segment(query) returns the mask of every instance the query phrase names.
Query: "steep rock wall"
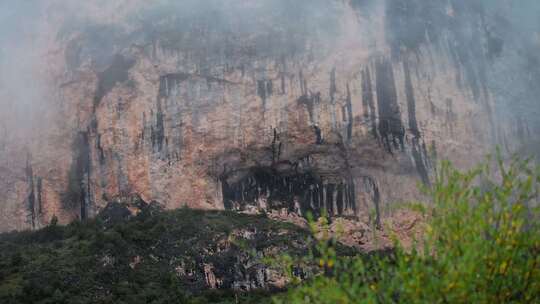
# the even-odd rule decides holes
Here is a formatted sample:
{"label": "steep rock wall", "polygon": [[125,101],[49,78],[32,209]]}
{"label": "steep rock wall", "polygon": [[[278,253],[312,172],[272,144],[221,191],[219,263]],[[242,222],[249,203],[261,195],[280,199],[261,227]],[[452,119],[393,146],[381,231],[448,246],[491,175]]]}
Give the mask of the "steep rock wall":
{"label": "steep rock wall", "polygon": [[[92,216],[114,198],[138,195],[146,201],[159,201],[168,208],[188,207],[210,209],[253,209],[284,208],[304,215],[308,210],[317,214],[323,209],[334,215],[374,215],[377,222],[393,204],[421,198],[417,183],[430,184],[437,159],[450,159],[459,167],[469,167],[499,143],[509,151],[524,147],[539,123],[516,110],[507,116],[506,98],[497,93],[501,73],[523,56],[514,55],[518,43],[503,22],[511,22],[511,17],[488,12],[480,0],[423,1],[369,0],[335,1],[194,1],[149,3],[117,0],[107,6],[87,4],[87,21],[75,23],[52,9],[43,29],[49,33],[46,43],[47,83],[51,92],[48,123],[24,142],[7,136],[1,146],[0,230],[41,227],[55,214],[63,222]],[[533,71],[522,79],[540,79]],[[516,79],[526,92],[531,87]],[[527,40],[532,49],[539,45]],[[51,8],[59,2],[49,0]]]}

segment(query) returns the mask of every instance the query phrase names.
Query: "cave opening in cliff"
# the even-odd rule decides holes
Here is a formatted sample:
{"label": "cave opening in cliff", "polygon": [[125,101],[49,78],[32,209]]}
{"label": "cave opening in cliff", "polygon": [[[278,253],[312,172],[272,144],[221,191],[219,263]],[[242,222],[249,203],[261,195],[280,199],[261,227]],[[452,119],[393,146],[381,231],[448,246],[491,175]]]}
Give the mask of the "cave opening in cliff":
{"label": "cave opening in cliff", "polygon": [[271,167],[254,167],[245,172],[243,176],[234,180],[225,176],[221,177],[223,199],[225,208],[231,210],[243,210],[249,207],[257,207],[268,211],[284,209],[302,216],[306,216],[310,213],[315,216],[319,216],[325,213],[332,215],[343,215],[347,213],[354,213],[356,208],[354,189],[354,183],[345,181],[340,178],[325,178],[312,172],[298,173],[282,173]]}

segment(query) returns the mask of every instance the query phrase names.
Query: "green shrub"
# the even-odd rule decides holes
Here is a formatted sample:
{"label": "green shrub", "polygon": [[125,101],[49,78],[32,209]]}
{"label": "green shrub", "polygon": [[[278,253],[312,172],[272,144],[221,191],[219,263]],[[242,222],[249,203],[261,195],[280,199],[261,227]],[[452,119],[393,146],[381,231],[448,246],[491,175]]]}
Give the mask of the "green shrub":
{"label": "green shrub", "polygon": [[467,172],[460,172],[446,162],[441,165],[432,188],[427,189],[433,201],[426,213],[425,237],[419,241],[413,250],[408,252],[397,242],[394,252],[370,257],[338,258],[327,240],[323,240],[309,258],[321,267],[321,274],[308,282],[290,289],[288,293],[274,298],[274,303],[536,303],[540,302],[540,243],[539,210],[537,205],[540,182],[540,168],[531,166],[527,161],[513,160],[507,167],[499,160],[497,170],[492,172],[487,164]]}

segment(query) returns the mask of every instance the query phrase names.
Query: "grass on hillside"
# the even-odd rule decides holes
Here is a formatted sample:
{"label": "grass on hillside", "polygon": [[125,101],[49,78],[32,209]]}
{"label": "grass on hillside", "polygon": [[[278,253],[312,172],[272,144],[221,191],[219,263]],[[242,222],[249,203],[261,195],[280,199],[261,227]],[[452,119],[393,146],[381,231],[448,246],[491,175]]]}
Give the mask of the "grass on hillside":
{"label": "grass on hillside", "polygon": [[[515,158],[508,166],[499,161],[495,172],[487,163],[467,172],[460,172],[446,162],[439,168],[434,185],[426,191],[432,196],[432,203],[426,211],[427,222],[425,236],[412,251],[405,251],[396,239],[395,251],[386,255],[372,256],[369,260],[361,257],[339,258],[329,245],[336,241],[329,238],[321,242],[316,250],[309,257],[295,262],[304,263],[308,260],[319,263],[323,274],[290,289],[288,293],[274,297],[274,303],[480,303],[540,303],[540,211],[538,207],[540,184],[540,168]],[[289,264],[294,264],[294,259],[288,258]]]}
{"label": "grass on hillside", "polygon": [[[0,235],[0,303],[46,303],[55,304],[70,303],[231,303],[270,300],[270,293],[264,290],[246,293],[229,290],[207,290],[203,267],[205,263],[214,265],[216,274],[231,272],[227,277],[235,278],[232,271],[247,262],[264,264],[258,257],[252,255],[251,250],[263,250],[271,248],[278,252],[288,252],[293,255],[305,254],[306,250],[304,242],[308,237],[308,232],[291,224],[272,221],[262,216],[249,216],[231,212],[203,211],[184,209],[169,211],[157,210],[150,205],[132,218],[116,219],[113,223],[107,216],[84,222],[75,222],[66,226],[59,226],[54,221],[47,227],[39,231],[10,233]],[[181,267],[188,272],[194,271],[194,276],[180,276],[175,270]],[[249,231],[253,237],[243,239],[239,232]]]}

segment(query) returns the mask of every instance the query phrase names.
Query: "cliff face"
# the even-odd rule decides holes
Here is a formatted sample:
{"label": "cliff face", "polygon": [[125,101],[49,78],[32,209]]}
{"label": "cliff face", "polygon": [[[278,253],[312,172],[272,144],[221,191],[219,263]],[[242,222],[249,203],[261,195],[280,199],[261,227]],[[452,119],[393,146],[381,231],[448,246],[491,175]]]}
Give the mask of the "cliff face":
{"label": "cliff face", "polygon": [[[481,0],[422,1],[385,0],[317,1],[259,0],[158,2],[117,0],[83,5],[84,19],[76,13],[68,18],[60,2],[49,0],[43,9],[46,17],[40,22],[44,51],[38,76],[47,84],[47,104],[28,133],[17,135],[16,122],[9,122],[9,110],[2,113],[6,121],[0,149],[0,230],[36,228],[48,223],[54,214],[63,222],[93,216],[111,200],[138,195],[146,201],[157,201],[169,208],[188,207],[208,209],[285,209],[302,214],[324,210],[334,215],[373,215],[377,221],[392,204],[420,198],[417,183],[429,184],[437,159],[451,159],[459,168],[473,165],[497,144],[509,151],[535,148],[530,139],[538,128],[535,84],[539,82],[538,36],[514,35],[522,29],[514,23],[516,6],[503,1],[488,9]],[[516,98],[504,94],[519,94],[520,103],[511,103]],[[6,101],[12,97],[5,92],[1,97]]]}

